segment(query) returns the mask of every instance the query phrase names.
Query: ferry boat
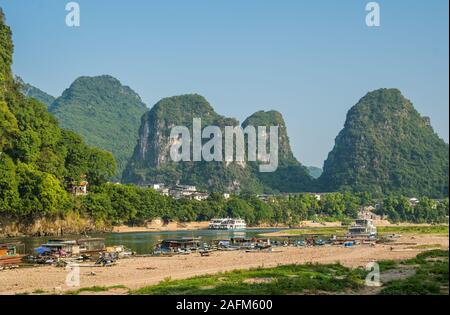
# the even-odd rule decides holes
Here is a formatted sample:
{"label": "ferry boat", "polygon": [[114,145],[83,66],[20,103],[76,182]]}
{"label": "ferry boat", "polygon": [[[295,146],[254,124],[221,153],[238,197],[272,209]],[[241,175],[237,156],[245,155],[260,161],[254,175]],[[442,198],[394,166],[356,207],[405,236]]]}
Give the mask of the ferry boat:
{"label": "ferry boat", "polygon": [[347,236],[348,235],[353,237],[357,236],[374,237],[377,235],[377,229],[374,225],[372,220],[368,219],[356,219],[353,224],[349,227]]}
{"label": "ferry boat", "polygon": [[246,228],[246,224],[245,220],[241,219],[229,218],[221,218],[219,219],[212,219],[209,224],[208,228],[214,230],[245,230]]}

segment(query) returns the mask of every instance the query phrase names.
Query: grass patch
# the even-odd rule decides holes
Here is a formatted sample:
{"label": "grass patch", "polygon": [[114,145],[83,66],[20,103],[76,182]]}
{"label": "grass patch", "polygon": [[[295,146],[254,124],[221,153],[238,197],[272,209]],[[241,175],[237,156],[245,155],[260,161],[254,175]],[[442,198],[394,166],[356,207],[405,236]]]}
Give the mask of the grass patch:
{"label": "grass patch", "polygon": [[448,235],[449,231],[449,227],[445,225],[436,225],[432,226],[382,226],[377,228],[378,233],[385,234],[399,233],[402,234],[443,234]]}
{"label": "grass patch", "polygon": [[[364,281],[368,271],[362,268],[350,269],[338,263],[322,265],[316,264],[292,265],[287,265],[270,268],[259,268],[247,270],[238,270],[210,275],[201,276],[180,280],[173,280],[168,278],[155,285],[128,292],[131,294],[144,295],[275,295],[329,293],[358,293],[365,285]],[[439,294],[448,294],[449,272],[448,260],[449,250],[432,250],[418,255],[412,259],[401,261],[386,260],[378,262],[381,273],[407,266],[416,270],[415,274],[405,279],[393,280],[384,284],[379,294],[388,295]]]}
{"label": "grass patch", "polygon": [[381,272],[392,270],[397,268],[398,266],[398,262],[393,260],[384,260],[386,261],[382,261],[378,262],[379,267]]}
{"label": "grass patch", "polygon": [[42,289],[37,289],[33,291],[32,294],[44,294],[47,292]]}
{"label": "grass patch", "polygon": [[347,233],[348,229],[349,228],[343,227],[320,227],[316,228],[306,228],[289,230],[285,230],[278,232],[280,233],[290,235],[343,235]]}
{"label": "grass patch", "polygon": [[416,258],[401,262],[401,264],[413,265],[417,265],[416,274],[406,279],[398,280],[394,280],[385,284],[379,294],[386,295],[448,295],[449,273],[449,265],[448,261],[449,255],[449,251],[439,250],[434,250],[419,254]]}
{"label": "grass patch", "polygon": [[440,244],[422,244],[420,245],[416,245],[409,248],[416,249],[439,249],[443,246]]}
{"label": "grass patch", "polygon": [[71,295],[77,295],[83,292],[93,292],[91,293],[100,292],[106,292],[112,289],[124,289],[129,290],[126,286],[120,285],[117,285],[113,286],[107,286],[109,287],[101,286],[96,286],[81,288],[76,290],[70,291],[68,291],[64,294]]}
{"label": "grass patch", "polygon": [[320,265],[316,264],[307,264],[305,265],[288,265],[265,269],[261,268],[246,270],[238,270],[214,275],[202,276],[181,280],[165,280],[154,286],[145,287],[131,292],[131,294],[146,295],[229,295],[233,294],[244,295],[272,295],[295,294],[321,292],[328,292],[333,293],[359,289],[363,284],[364,271],[360,269],[351,270],[339,264]]}

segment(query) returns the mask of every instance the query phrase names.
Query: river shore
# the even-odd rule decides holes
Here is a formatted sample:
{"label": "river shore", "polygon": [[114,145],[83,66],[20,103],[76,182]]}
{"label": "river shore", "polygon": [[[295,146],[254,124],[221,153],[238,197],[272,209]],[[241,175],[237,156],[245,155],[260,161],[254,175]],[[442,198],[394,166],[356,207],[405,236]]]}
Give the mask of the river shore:
{"label": "river shore", "polygon": [[[301,248],[297,247],[286,247],[274,248],[272,252],[218,251],[214,252],[208,257],[201,257],[198,253],[168,257],[134,257],[120,260],[117,265],[110,267],[91,267],[92,264],[82,264],[80,268],[80,287],[70,287],[65,284],[69,271],[65,269],[52,266],[44,266],[0,271],[0,294],[40,293],[61,294],[65,292],[85,287],[100,286],[121,286],[131,289],[136,289],[146,286],[156,284],[168,278],[175,279],[182,279],[195,276],[239,269],[247,269],[257,267],[272,267],[282,264],[318,263],[323,264],[339,262],[347,267],[365,267],[370,261],[391,260],[399,260],[413,258],[420,252],[434,248],[449,249],[449,236],[439,235],[410,234],[401,237],[389,244],[378,244],[374,246],[364,245],[347,248],[340,246],[330,246]],[[125,294],[129,290],[118,288],[109,293]]]}

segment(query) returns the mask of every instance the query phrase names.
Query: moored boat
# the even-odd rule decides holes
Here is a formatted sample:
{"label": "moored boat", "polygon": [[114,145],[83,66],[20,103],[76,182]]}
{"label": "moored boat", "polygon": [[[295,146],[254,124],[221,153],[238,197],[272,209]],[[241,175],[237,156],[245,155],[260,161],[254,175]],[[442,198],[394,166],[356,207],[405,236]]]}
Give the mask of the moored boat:
{"label": "moored boat", "polygon": [[246,228],[246,224],[245,220],[241,219],[229,218],[221,218],[219,219],[212,219],[209,224],[208,228],[212,230],[245,230]]}
{"label": "moored boat", "polygon": [[5,266],[17,265],[21,263],[24,256],[24,255],[18,253],[19,247],[23,246],[23,244],[19,243],[7,243],[3,244],[0,244],[0,266],[4,267]]}
{"label": "moored boat", "polygon": [[353,224],[349,227],[347,236],[352,237],[375,237],[377,234],[377,229],[373,223],[373,221],[368,219],[356,219]]}

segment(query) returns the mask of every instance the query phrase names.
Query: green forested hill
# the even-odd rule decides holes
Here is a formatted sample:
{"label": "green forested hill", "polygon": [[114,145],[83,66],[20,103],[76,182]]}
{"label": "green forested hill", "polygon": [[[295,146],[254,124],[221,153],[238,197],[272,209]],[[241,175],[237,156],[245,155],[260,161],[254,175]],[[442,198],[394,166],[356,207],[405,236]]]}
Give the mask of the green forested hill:
{"label": "green forested hill", "polygon": [[378,194],[399,193],[411,196],[422,195],[437,197],[448,196],[449,182],[449,147],[433,130],[428,119],[420,116],[411,103],[396,89],[380,89],[369,93],[358,102],[348,113],[344,128],[336,138],[335,145],[324,164],[324,170],[320,180],[323,190],[330,191],[348,189],[356,191],[367,191]]}
{"label": "green forested hill", "polygon": [[10,28],[5,25],[3,15],[0,9],[0,217],[36,218],[62,213],[72,207],[68,191],[73,181],[80,180],[80,176],[87,175],[92,186],[102,183],[114,173],[115,165],[113,157],[108,153],[85,145],[80,137],[72,132],[60,129],[55,118],[48,113],[46,106],[35,99],[25,97],[21,92],[21,85],[13,79],[11,68],[13,49]]}
{"label": "green forested hill", "polygon": [[302,192],[314,190],[314,183],[306,168],[300,164],[294,156],[291,149],[288,135],[286,125],[280,112],[274,111],[259,111],[248,117],[242,124],[243,129],[250,125],[255,127],[260,126],[266,126],[269,133],[269,126],[279,126],[278,135],[278,167],[276,171],[272,173],[263,173],[259,171],[257,165],[260,163],[249,162],[255,176],[261,181],[263,185],[276,192]]}
{"label": "green forested hill", "polygon": [[171,184],[177,183],[195,185],[202,189],[222,191],[231,191],[235,192],[239,190],[262,191],[262,187],[247,167],[235,163],[227,164],[223,162],[172,162],[170,158],[170,145],[169,140],[171,128],[175,126],[185,126],[190,128],[192,137],[192,126],[193,118],[202,118],[202,128],[209,125],[213,125],[221,127],[239,125],[237,120],[218,115],[204,97],[196,94],[189,94],[162,99],[147,113],[143,116],[139,134],[139,139],[133,155],[124,174],[123,181],[137,183],[160,182]]}
{"label": "green forested hill", "polygon": [[62,96],[54,101],[49,110],[57,119],[63,128],[74,131],[81,135],[88,144],[111,152],[116,159],[118,166],[118,173],[115,177],[120,178],[121,174],[133,152],[137,139],[141,116],[148,109],[137,94],[131,88],[124,86],[116,79],[107,75],[93,77],[81,77],[74,81],[70,87],[63,92]]}
{"label": "green forested hill", "polygon": [[21,85],[21,90],[23,94],[27,97],[31,97],[34,98],[44,104],[48,107],[54,102],[55,98],[47,93],[27,83],[23,82],[23,80],[19,77],[15,78]]}
{"label": "green forested hill", "polygon": [[134,183],[162,182],[168,184],[178,183],[195,185],[200,188],[213,191],[266,193],[277,192],[292,192],[309,191],[314,184],[306,169],[294,157],[291,150],[284,120],[279,112],[273,111],[256,113],[244,121],[242,128],[251,125],[255,127],[262,126],[279,126],[279,158],[278,169],[272,173],[259,173],[258,162],[235,162],[231,163],[221,162],[181,162],[175,163],[170,160],[170,147],[169,138],[171,128],[175,126],[185,126],[192,131],[192,124],[193,118],[202,118],[202,128],[209,125],[220,126],[224,136],[224,126],[239,126],[239,122],[235,119],[224,117],[216,113],[204,97],[194,94],[166,98],[157,103],[143,118],[139,134],[139,139],[132,158],[124,174],[124,181]]}

